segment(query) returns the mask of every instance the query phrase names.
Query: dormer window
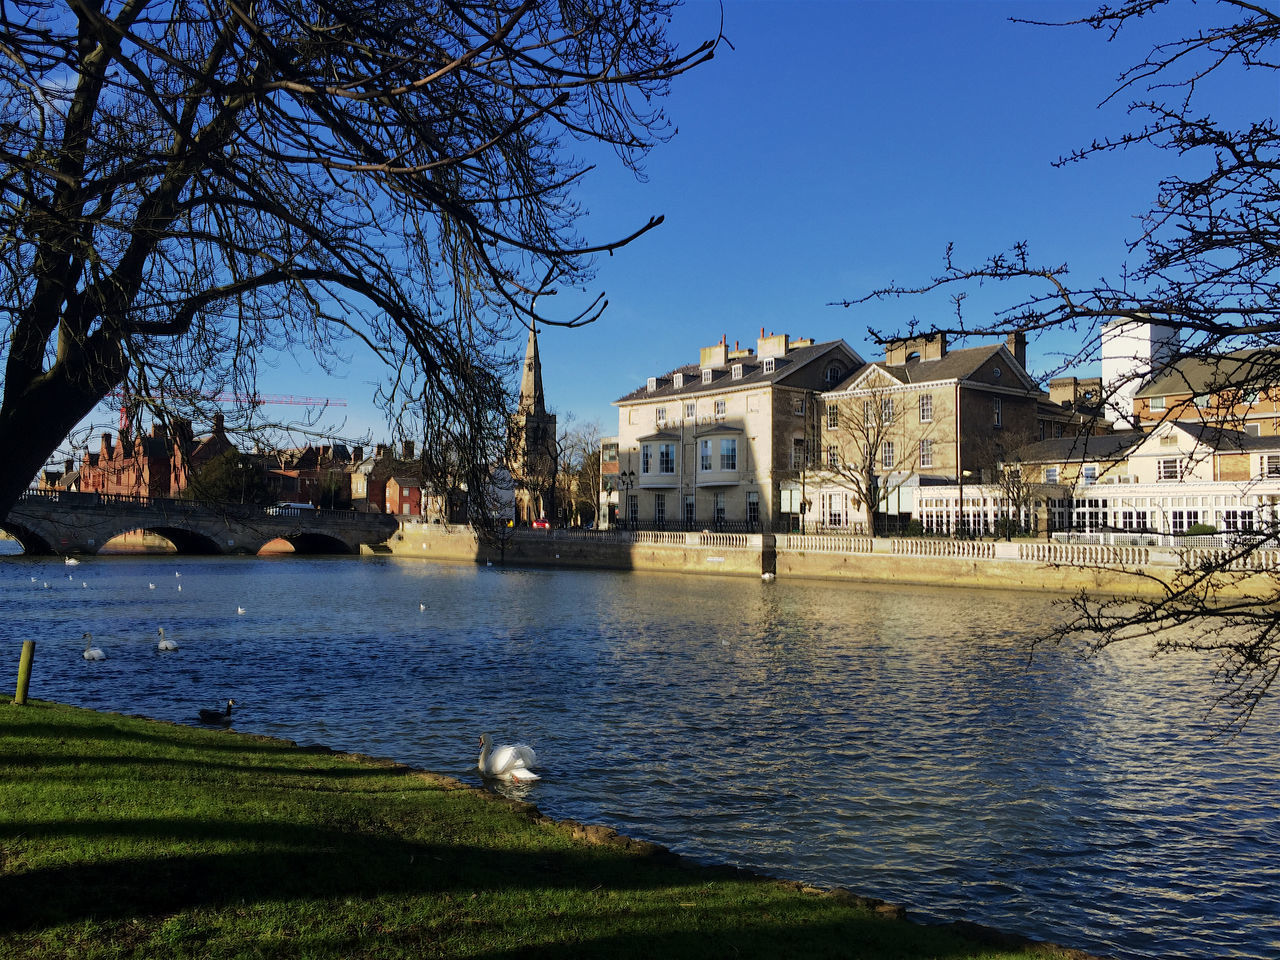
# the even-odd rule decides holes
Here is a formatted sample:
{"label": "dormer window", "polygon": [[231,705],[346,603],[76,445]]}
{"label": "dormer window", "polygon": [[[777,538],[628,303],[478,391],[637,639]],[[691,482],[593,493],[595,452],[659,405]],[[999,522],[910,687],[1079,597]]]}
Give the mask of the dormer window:
{"label": "dormer window", "polygon": [[713,372],[711,368],[705,368],[701,370],[702,378],[702,384],[711,384]]}
{"label": "dormer window", "polygon": [[679,389],[683,387],[684,383],[684,375],[680,373],[676,373],[673,377],[673,388]]}
{"label": "dormer window", "polygon": [[763,360],[762,365],[762,369],[764,373],[769,374],[775,372],[775,358],[769,357]]}
{"label": "dormer window", "polygon": [[732,365],[731,371],[731,378],[734,380],[738,380],[742,378],[743,374],[743,365],[739,363]]}
{"label": "dormer window", "polygon": [[657,377],[649,377],[647,380],[647,390],[650,392],[654,392],[657,388]]}

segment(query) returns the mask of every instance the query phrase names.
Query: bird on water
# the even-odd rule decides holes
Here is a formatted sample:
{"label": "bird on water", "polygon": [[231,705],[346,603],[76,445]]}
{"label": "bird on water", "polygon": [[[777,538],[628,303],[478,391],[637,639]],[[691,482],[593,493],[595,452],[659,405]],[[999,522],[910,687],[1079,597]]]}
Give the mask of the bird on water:
{"label": "bird on water", "polygon": [[83,654],[83,658],[87,660],[105,660],[107,657],[102,649],[92,646],[92,634],[86,631],[81,638],[85,640],[85,648]]}
{"label": "bird on water", "polygon": [[199,709],[199,719],[201,723],[212,725],[225,726],[230,726],[232,719],[232,708],[236,702],[232,699],[228,699],[226,703],[225,711],[206,709]]}
{"label": "bird on water", "polygon": [[542,779],[530,769],[537,762],[534,750],[525,744],[503,745],[494,749],[490,735],[486,733],[481,736],[480,741],[481,750],[477,766],[483,776],[506,780],[518,783],[529,782]]}
{"label": "bird on water", "polygon": [[179,645],[174,641],[165,637],[165,633],[163,628],[158,628],[159,641],[156,648],[161,651],[175,651],[179,649]]}

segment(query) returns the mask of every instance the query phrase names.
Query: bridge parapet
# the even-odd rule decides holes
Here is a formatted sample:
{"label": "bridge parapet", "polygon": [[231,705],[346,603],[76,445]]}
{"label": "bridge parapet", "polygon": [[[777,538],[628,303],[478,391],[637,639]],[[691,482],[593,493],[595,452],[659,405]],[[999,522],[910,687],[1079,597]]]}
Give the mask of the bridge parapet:
{"label": "bridge parapet", "polygon": [[97,553],[112,537],[134,529],[150,530],[169,538],[181,552],[208,553],[256,553],[270,540],[285,539],[302,552],[359,552],[361,545],[382,543],[399,528],[395,516],[339,510],[266,507],[248,504],[58,491],[30,491],[23,495],[2,524],[30,553]]}

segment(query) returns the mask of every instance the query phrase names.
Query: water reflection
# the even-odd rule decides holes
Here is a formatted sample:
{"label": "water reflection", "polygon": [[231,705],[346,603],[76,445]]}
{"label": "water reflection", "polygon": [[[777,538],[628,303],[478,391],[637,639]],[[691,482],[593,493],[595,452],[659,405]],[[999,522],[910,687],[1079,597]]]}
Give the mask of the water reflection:
{"label": "water reflection", "polygon": [[[184,722],[234,696],[240,729],[379,754],[477,782],[476,741],[481,731],[533,744],[545,779],[525,790],[548,814],[610,825],[690,854],[905,902],[926,919],[962,917],[1120,956],[1280,956],[1277,718],[1270,708],[1235,742],[1211,741],[1202,714],[1208,666],[1188,659],[1153,662],[1136,646],[1080,662],[1074,650],[1046,649],[1029,661],[1023,639],[1057,615],[1048,600],[1035,595],[684,578],[641,574],[504,570],[384,560],[140,558],[83,562],[68,582],[59,562],[19,559],[0,563],[0,610],[12,639],[38,636],[35,696]],[[81,632],[91,630],[112,659],[89,665],[78,656]],[[158,626],[183,646],[176,654],[159,655],[153,639]]]}

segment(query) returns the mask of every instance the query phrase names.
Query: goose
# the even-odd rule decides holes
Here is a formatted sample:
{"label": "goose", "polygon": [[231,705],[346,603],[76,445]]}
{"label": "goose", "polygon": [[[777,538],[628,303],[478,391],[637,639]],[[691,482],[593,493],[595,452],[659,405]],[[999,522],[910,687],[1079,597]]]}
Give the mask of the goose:
{"label": "goose", "polygon": [[107,657],[103,650],[92,646],[92,638],[91,633],[85,632],[82,637],[85,641],[85,648],[83,654],[83,658],[87,660],[105,660]]}
{"label": "goose", "polygon": [[226,703],[225,711],[202,709],[199,710],[199,719],[201,723],[213,725],[228,726],[231,724],[231,720],[232,708],[235,704],[235,700],[229,699]]}
{"label": "goose", "polygon": [[518,783],[535,781],[542,778],[528,768],[537,763],[535,751],[525,744],[505,745],[493,749],[491,736],[486,733],[481,736],[480,741],[481,750],[477,766],[483,776],[502,779]]}
{"label": "goose", "polygon": [[156,648],[161,651],[175,651],[179,649],[179,645],[175,641],[166,638],[163,628],[158,628],[159,641]]}

